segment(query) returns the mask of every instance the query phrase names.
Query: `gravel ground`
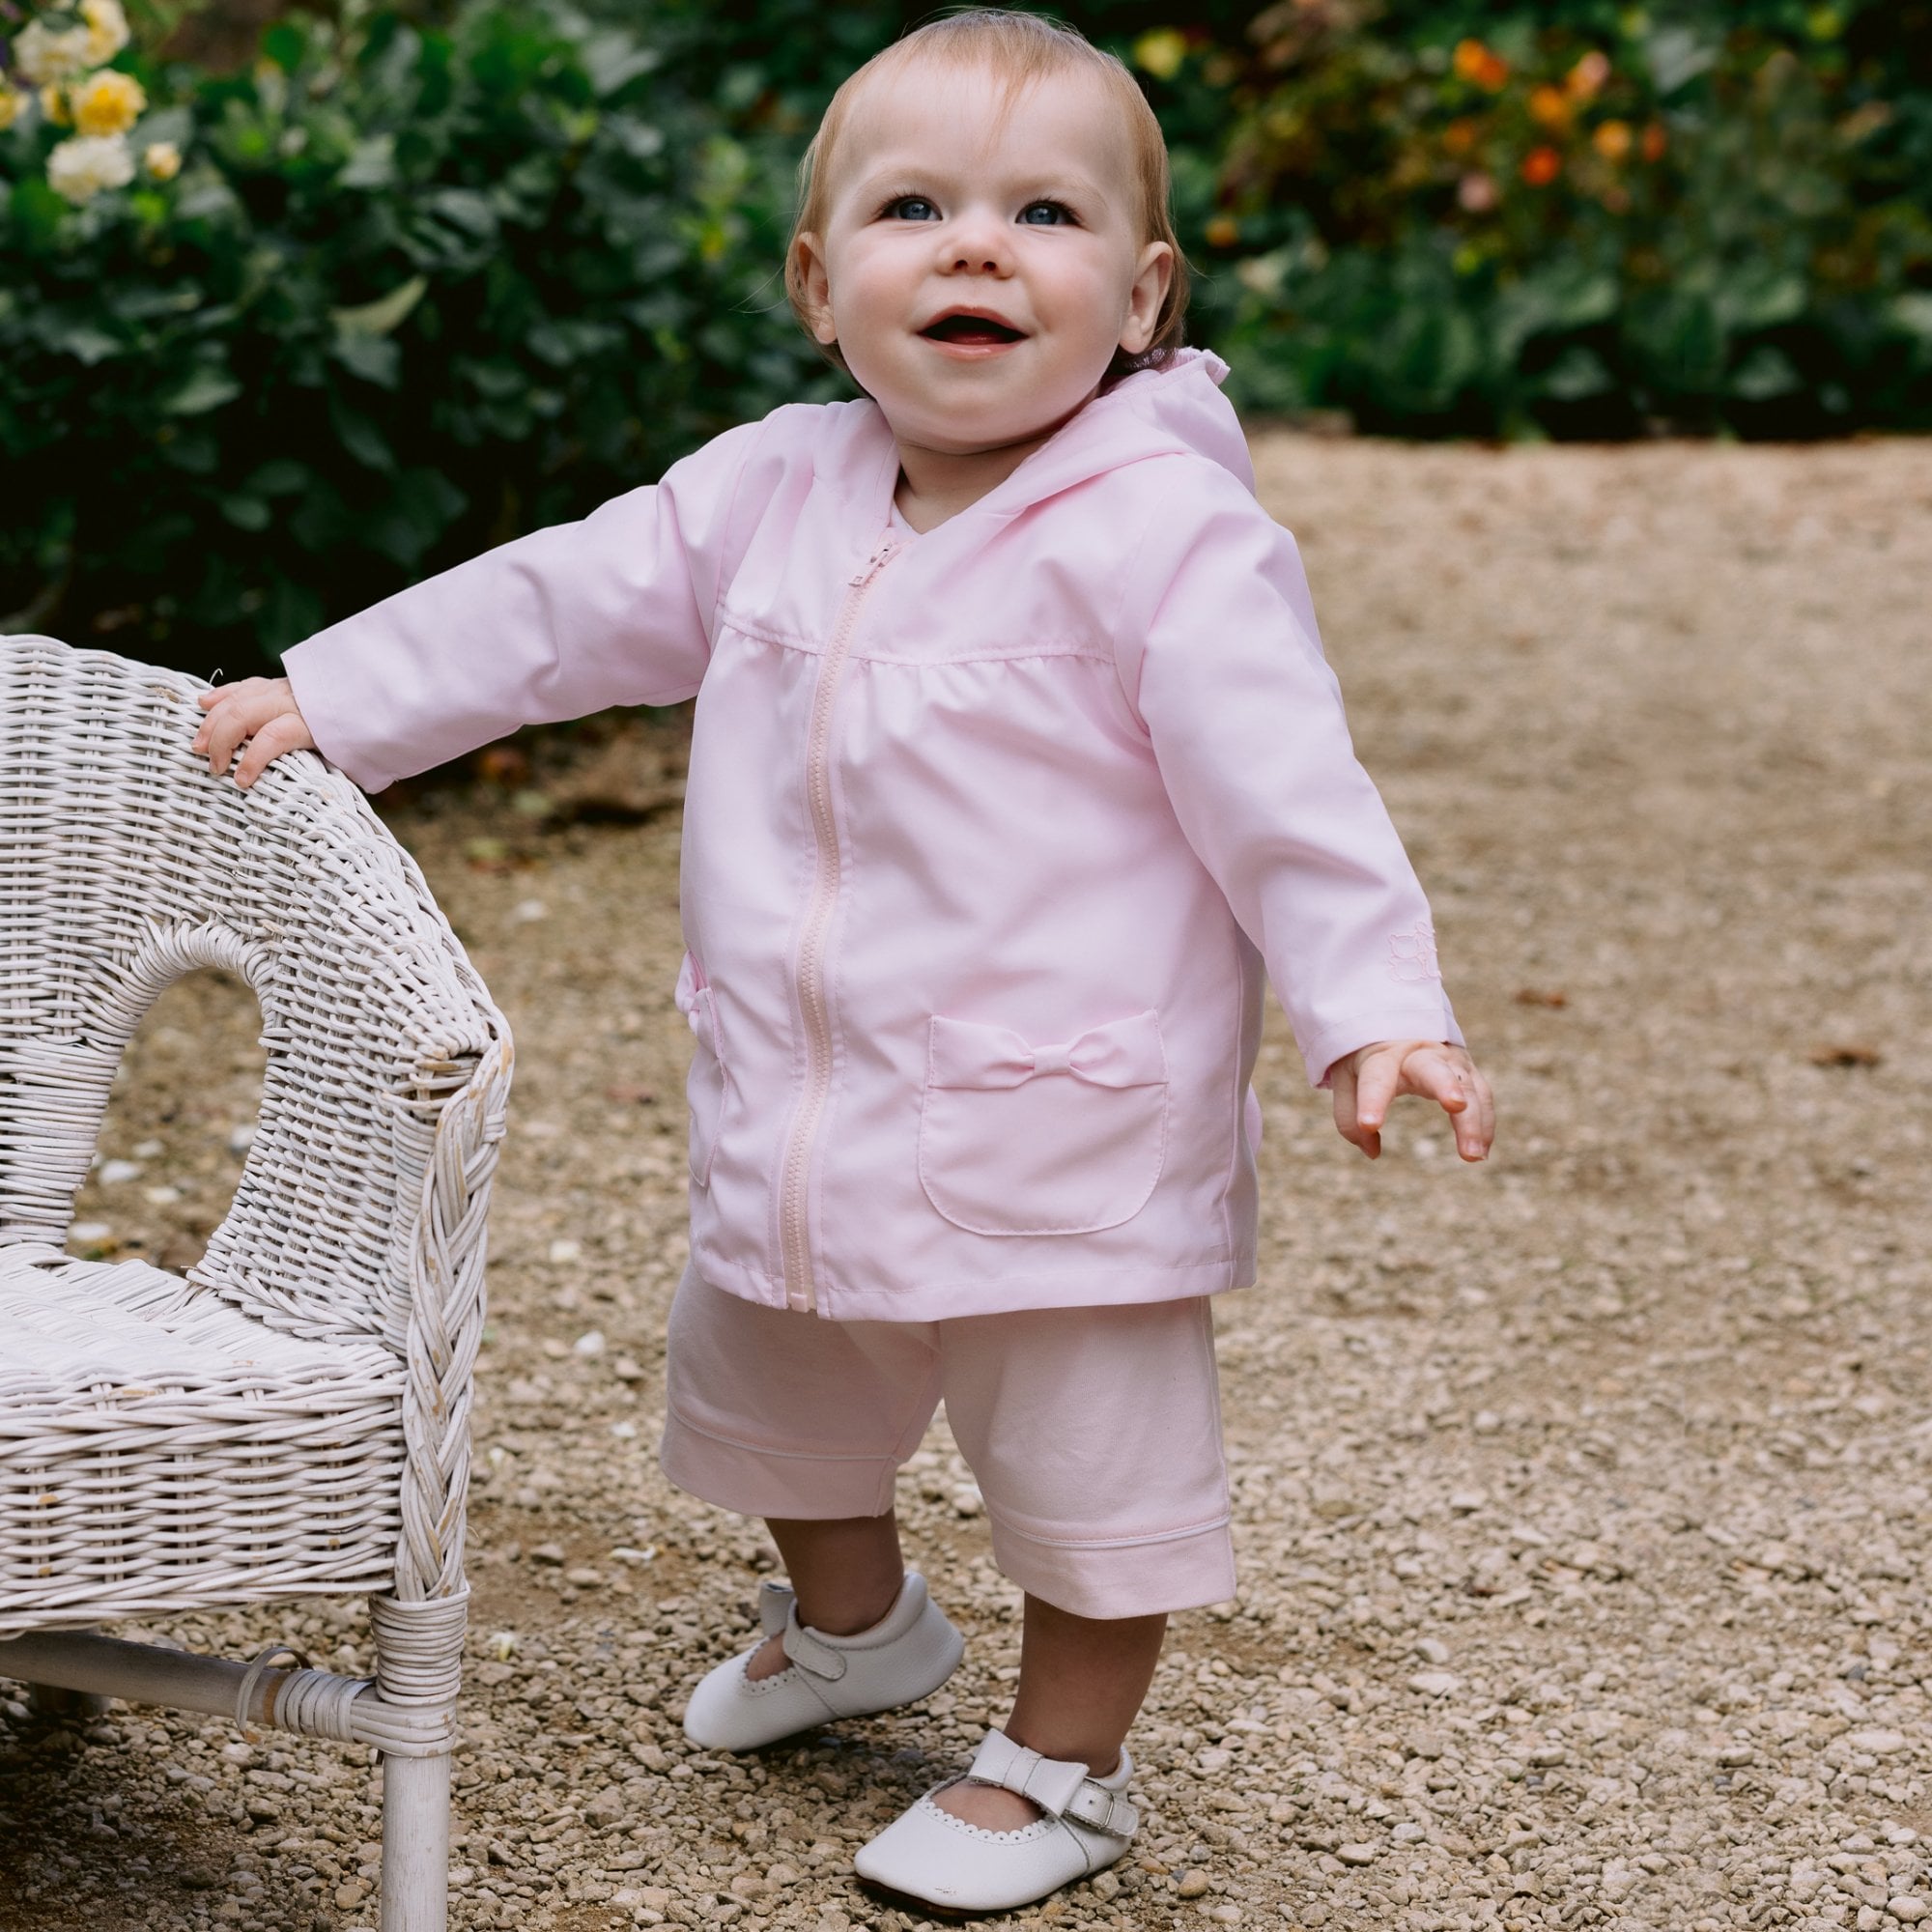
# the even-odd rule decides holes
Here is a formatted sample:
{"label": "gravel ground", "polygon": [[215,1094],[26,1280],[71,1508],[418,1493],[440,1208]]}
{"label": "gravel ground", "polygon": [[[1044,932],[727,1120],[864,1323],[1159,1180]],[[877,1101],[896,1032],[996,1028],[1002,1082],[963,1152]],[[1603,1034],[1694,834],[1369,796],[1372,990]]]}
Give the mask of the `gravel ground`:
{"label": "gravel ground", "polygon": [[[1932,1541],[1932,1411],[1926,1400],[1927,698],[1920,589],[1903,567],[1932,510],[1932,446],[1429,449],[1269,436],[1257,440],[1266,499],[1299,532],[1359,737],[1434,895],[1444,960],[1503,1112],[1498,1158],[1464,1172],[1416,1110],[1373,1168],[1336,1140],[1275,1015],[1258,1084],[1268,1115],[1263,1284],[1219,1304],[1243,1597],[1179,1619],[1136,1742],[1146,1826],[1120,1870],[1023,1916],[1072,1928],[1238,1924],[1332,1928],[1887,1926],[1932,1917],[1927,1544]],[[1000,1717],[1017,1662],[1017,1596],[992,1569],[979,1499],[941,1425],[901,1486],[910,1547],[970,1639],[960,1675],[925,1706],[728,1762],[683,1745],[678,1700],[699,1670],[746,1642],[764,1547],[749,1527],[672,1494],[654,1468],[664,1308],[684,1258],[674,732],[648,727],[526,774],[499,754],[496,792],[417,794],[392,810],[518,1031],[521,1072],[495,1215],[494,1320],[481,1372],[466,1740],[458,1763],[456,1927],[902,1927],[851,1882],[849,1853]],[[353,1751],[276,1738],[249,1749],[222,1723],[117,1707],[93,1726],[50,1727],[0,1696],[0,1925],[10,1932],[372,1928],[378,1775]],[[83,1206],[97,1244],[191,1261],[229,1185],[261,1064],[242,990],[204,979],[170,993],[140,1040],[102,1146],[110,1160]],[[174,1622],[172,1636],[237,1655],[280,1636],[345,1670],[370,1663],[356,1604]]]}

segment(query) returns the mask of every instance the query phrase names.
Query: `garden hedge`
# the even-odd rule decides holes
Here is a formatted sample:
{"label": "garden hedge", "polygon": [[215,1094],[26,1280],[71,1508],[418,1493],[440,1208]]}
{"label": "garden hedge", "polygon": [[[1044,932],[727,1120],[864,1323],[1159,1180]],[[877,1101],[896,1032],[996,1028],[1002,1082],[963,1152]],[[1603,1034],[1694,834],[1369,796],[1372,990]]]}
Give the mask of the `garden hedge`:
{"label": "garden hedge", "polygon": [[[116,0],[14,30],[0,114],[0,456],[14,484],[0,530],[0,620],[239,675],[330,619],[517,532],[584,513],[731,422],[841,386],[792,325],[777,279],[796,156],[837,79],[923,10],[774,0],[733,11],[668,0],[642,14],[626,0],[472,0],[283,17],[235,72],[170,52],[158,14],[120,44]],[[1230,357],[1236,400],[1255,411],[1343,411],[1361,427],[1405,434],[1626,436],[1662,429],[1767,437],[1927,426],[1932,402],[1932,4],[1761,0],[1673,10],[1577,0],[1476,8],[1424,0],[1308,0],[1169,8],[1100,0],[1063,13],[1135,65],[1170,133],[1181,237],[1200,273],[1191,333]]]}

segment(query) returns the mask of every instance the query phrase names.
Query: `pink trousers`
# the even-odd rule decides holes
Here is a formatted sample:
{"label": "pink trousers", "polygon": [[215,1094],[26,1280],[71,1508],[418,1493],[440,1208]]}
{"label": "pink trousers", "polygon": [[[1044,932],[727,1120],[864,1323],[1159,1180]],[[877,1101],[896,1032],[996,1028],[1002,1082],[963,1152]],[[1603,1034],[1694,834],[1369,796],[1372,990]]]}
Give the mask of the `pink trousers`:
{"label": "pink trousers", "polygon": [[893,1508],[895,1472],[918,1446],[940,1402],[984,1500],[999,1568],[1023,1590],[1077,1616],[1118,1619],[1225,1602],[1236,1590],[1210,1304],[1206,1297],[1145,1304],[1023,1311],[923,1322],[846,1321],[761,1306],[707,1285],[688,1266],[670,1310],[663,1467],[678,1488],[735,1513],[785,1520],[831,1520],[881,1515]]}

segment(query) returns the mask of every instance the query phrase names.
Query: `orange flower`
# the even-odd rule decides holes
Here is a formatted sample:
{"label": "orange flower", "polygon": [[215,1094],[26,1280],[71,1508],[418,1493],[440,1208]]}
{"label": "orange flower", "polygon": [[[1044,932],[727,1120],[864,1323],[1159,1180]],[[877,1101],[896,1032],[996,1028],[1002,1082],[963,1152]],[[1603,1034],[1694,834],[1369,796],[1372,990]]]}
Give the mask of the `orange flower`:
{"label": "orange flower", "polygon": [[1641,145],[1642,157],[1647,161],[1654,162],[1662,158],[1668,145],[1666,130],[1661,123],[1652,123],[1644,129]]}
{"label": "orange flower", "polygon": [[1232,247],[1237,242],[1239,236],[1238,224],[1235,217],[1226,213],[1218,213],[1209,219],[1206,226],[1206,238],[1211,246],[1222,248]]}
{"label": "orange flower", "polygon": [[1451,122],[1443,130],[1442,143],[1445,151],[1453,156],[1468,154],[1476,145],[1480,131],[1477,122],[1467,117],[1461,117]]}
{"label": "orange flower", "polygon": [[1468,38],[1460,42],[1454,50],[1453,63],[1455,72],[1463,80],[1492,92],[1499,90],[1505,83],[1509,71],[1508,63],[1478,40]]}
{"label": "orange flower", "polygon": [[1520,170],[1522,180],[1529,185],[1539,187],[1548,185],[1557,178],[1562,169],[1562,158],[1556,150],[1546,145],[1532,149],[1523,158]]}
{"label": "orange flower", "polygon": [[1634,137],[1629,123],[1613,119],[1605,122],[1596,128],[1592,137],[1593,144],[1600,156],[1613,164],[1620,163],[1627,158],[1633,147]]}
{"label": "orange flower", "polygon": [[1540,85],[1532,90],[1528,98],[1529,114],[1538,124],[1552,130],[1560,130],[1568,127],[1571,114],[1570,100],[1562,91],[1551,85]]}
{"label": "orange flower", "polygon": [[1611,75],[1611,63],[1602,51],[1593,49],[1579,58],[1566,76],[1566,85],[1571,95],[1580,99],[1593,99]]}

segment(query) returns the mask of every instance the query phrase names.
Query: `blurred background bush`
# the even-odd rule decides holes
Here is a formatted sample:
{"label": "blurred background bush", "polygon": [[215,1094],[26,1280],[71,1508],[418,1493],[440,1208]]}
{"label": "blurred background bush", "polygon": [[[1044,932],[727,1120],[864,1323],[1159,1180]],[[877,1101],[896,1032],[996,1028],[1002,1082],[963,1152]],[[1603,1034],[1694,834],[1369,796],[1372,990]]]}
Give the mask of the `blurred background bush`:
{"label": "blurred background bush", "polygon": [[[778,278],[798,155],[836,82],[926,8],[767,0],[727,11],[694,0],[416,0],[288,14],[263,0],[86,0],[74,12],[0,0],[0,453],[11,483],[0,536],[0,621],[239,676],[327,621],[518,532],[584,513],[735,420],[844,390],[792,326]],[[1404,435],[1623,437],[1666,431],[1778,438],[1928,426],[1932,396],[1932,0],[1754,0],[1643,8],[1595,0],[1285,0],[1275,5],[1092,0],[1058,12],[1134,65],[1170,133],[1181,240],[1200,273],[1190,333],[1231,360],[1235,400],[1252,412],[1340,412],[1361,428]]]}

